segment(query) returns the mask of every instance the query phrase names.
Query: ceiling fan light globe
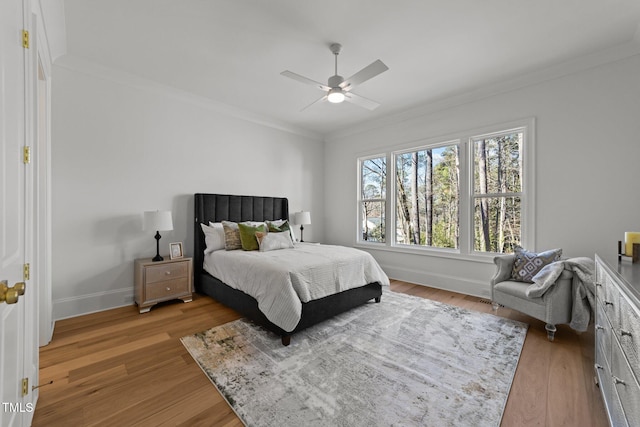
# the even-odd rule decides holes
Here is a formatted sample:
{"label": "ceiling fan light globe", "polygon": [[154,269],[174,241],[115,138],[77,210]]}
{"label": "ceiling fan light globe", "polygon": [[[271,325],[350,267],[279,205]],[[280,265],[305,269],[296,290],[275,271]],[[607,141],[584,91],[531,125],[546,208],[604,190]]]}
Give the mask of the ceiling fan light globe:
{"label": "ceiling fan light globe", "polygon": [[345,96],[341,89],[337,89],[339,90],[332,89],[327,96],[327,100],[332,103],[340,103],[344,101],[345,100]]}

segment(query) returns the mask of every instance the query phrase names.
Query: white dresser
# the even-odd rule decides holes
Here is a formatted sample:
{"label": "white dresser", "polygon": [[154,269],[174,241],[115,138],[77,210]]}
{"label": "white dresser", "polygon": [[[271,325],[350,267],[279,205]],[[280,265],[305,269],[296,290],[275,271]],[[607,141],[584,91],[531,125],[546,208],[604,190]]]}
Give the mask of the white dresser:
{"label": "white dresser", "polygon": [[596,275],[595,358],[596,380],[602,393],[610,424],[615,427],[622,426],[640,426],[640,264],[632,264],[628,259],[618,263],[615,257],[607,258],[596,255]]}

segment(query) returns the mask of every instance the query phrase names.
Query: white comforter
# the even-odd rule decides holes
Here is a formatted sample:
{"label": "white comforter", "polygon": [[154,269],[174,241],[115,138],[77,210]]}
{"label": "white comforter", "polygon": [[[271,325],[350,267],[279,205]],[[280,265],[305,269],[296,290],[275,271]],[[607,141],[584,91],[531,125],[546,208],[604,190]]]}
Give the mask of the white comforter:
{"label": "white comforter", "polygon": [[257,300],[259,308],[271,322],[288,332],[293,331],[301,318],[302,302],[306,302],[374,282],[389,286],[389,279],[372,256],[368,253],[357,249],[340,246],[299,243],[294,248],[266,252],[237,250],[231,251],[220,250],[205,255],[204,268],[208,273],[230,286],[249,294]]}

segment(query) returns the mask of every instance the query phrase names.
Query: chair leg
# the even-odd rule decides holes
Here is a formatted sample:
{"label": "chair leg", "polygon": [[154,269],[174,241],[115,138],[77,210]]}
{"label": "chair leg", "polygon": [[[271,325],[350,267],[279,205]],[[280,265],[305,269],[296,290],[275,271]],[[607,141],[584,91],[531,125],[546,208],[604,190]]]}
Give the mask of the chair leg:
{"label": "chair leg", "polygon": [[547,329],[547,334],[548,340],[553,342],[554,341],[554,337],[556,330],[557,330],[555,325],[547,323],[545,327],[546,331]]}
{"label": "chair leg", "polygon": [[498,309],[500,306],[500,304],[494,301],[492,301],[492,311],[493,309],[494,313],[497,313]]}

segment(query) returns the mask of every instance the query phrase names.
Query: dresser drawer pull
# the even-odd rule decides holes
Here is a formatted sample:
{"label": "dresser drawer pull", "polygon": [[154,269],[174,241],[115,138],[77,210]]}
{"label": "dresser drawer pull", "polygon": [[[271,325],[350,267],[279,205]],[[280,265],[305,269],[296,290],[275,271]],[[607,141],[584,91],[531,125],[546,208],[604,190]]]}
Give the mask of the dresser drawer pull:
{"label": "dresser drawer pull", "polygon": [[171,291],[171,288],[170,287],[166,287],[167,292],[168,291]]}
{"label": "dresser drawer pull", "polygon": [[613,379],[615,384],[619,384],[626,385],[625,381],[615,376],[613,376]]}
{"label": "dresser drawer pull", "polygon": [[604,303],[605,305],[609,305],[613,306],[613,302],[605,300]]}
{"label": "dresser drawer pull", "polygon": [[598,287],[602,287],[602,284],[600,283],[595,283],[595,286]]}
{"label": "dresser drawer pull", "polygon": [[600,370],[604,369],[601,365],[596,363],[594,366],[596,370]]}
{"label": "dresser drawer pull", "polygon": [[595,327],[596,330],[604,330],[604,327],[598,324],[596,324]]}
{"label": "dresser drawer pull", "polygon": [[171,271],[167,271],[166,270],[165,275],[170,276],[171,275]]}
{"label": "dresser drawer pull", "polygon": [[632,337],[632,333],[629,331],[622,329],[620,331],[620,335],[623,336],[627,336]]}

